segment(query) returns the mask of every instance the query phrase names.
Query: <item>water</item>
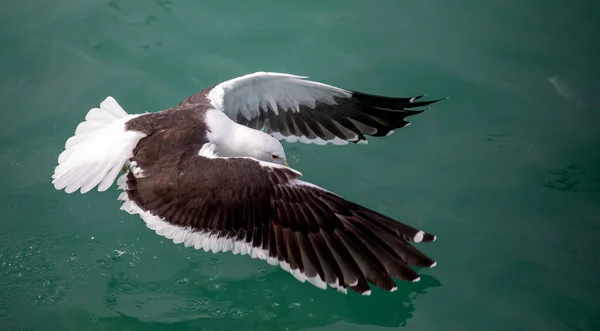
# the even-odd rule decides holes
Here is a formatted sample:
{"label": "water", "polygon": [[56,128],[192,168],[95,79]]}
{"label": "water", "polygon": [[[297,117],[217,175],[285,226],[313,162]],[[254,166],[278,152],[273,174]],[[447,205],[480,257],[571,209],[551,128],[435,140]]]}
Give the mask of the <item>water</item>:
{"label": "water", "polygon": [[[419,1],[194,1],[54,0],[2,3],[0,11],[0,145],[0,212],[0,329],[15,330],[389,330],[600,330],[600,222],[600,86],[599,4],[594,1]],[[438,235],[438,242],[419,246],[440,263],[436,269],[422,270],[419,284],[401,283],[394,294],[374,289],[371,298],[325,291],[300,283],[284,271],[247,257],[207,253],[178,246],[148,230],[139,218],[120,211],[115,187],[107,192],[69,195],[53,190],[50,178],[62,147],[87,110],[111,94],[130,112],[159,111],[212,84],[258,69],[308,75],[316,80],[369,93],[406,96],[427,93],[432,97],[451,97],[413,120],[412,126],[384,139],[371,139],[368,146],[321,147],[297,144],[285,144],[294,167],[305,173],[305,178],[360,203]]]}

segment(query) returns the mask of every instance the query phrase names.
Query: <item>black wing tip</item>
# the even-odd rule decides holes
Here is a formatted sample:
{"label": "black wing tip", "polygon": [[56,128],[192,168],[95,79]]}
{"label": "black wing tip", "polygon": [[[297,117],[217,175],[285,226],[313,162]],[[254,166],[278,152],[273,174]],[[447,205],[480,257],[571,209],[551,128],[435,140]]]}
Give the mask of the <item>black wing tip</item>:
{"label": "black wing tip", "polygon": [[[422,107],[430,105],[444,100],[448,100],[449,98],[450,97],[446,97],[425,101],[416,101],[418,100],[427,95],[427,94],[419,96],[411,98],[410,98],[409,102],[404,106],[406,110],[407,109],[418,107]],[[430,108],[425,109],[429,111]]]}
{"label": "black wing tip", "polygon": [[[421,95],[413,97],[411,97],[409,102],[411,103],[424,97],[430,95],[426,93],[426,94]],[[436,102],[449,99],[451,97],[446,96],[446,97],[441,98],[430,101],[428,102]]]}
{"label": "black wing tip", "polygon": [[420,107],[435,103],[444,100],[449,99],[449,97],[445,97],[437,99],[426,101],[417,101],[429,95],[428,93],[411,97],[395,97],[364,93],[356,91],[351,91],[353,97],[372,106],[392,109],[405,110],[408,108]]}
{"label": "black wing tip", "polygon": [[423,242],[433,242],[437,240],[437,236],[435,235],[430,234],[426,233],[424,237]]}
{"label": "black wing tip", "polygon": [[415,101],[416,100],[418,100],[428,95],[427,93],[422,95],[416,96],[409,98],[409,102],[411,103]]}

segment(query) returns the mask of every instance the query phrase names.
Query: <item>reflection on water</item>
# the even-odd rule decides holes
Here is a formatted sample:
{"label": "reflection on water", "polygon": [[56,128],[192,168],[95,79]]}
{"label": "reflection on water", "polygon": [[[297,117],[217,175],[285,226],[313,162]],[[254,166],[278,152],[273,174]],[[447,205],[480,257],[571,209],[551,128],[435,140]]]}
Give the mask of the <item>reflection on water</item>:
{"label": "reflection on water", "polygon": [[546,79],[552,84],[555,89],[556,93],[568,100],[573,101],[579,106],[589,106],[582,98],[579,94],[574,92],[566,83],[556,76],[553,76]]}
{"label": "reflection on water", "polygon": [[[374,293],[378,296],[386,296],[384,301],[380,298],[366,299],[357,296],[329,295],[304,289],[305,284],[290,283],[278,277],[268,277],[252,283],[245,279],[223,282],[202,277],[188,278],[183,284],[180,278],[156,283],[140,279],[130,280],[126,274],[117,274],[108,279],[107,292],[104,298],[105,308],[114,312],[113,319],[120,319],[119,315],[128,317],[130,321],[137,321],[141,326],[149,322],[172,324],[182,327],[201,326],[209,329],[235,325],[242,323],[266,323],[276,319],[278,323],[292,329],[301,329],[309,327],[326,326],[343,320],[350,323],[393,327],[405,325],[415,309],[412,302],[418,295],[426,293],[427,289],[440,286],[440,282],[429,276],[424,276],[419,284],[400,286],[398,291],[391,296],[383,291]],[[357,311],[368,309],[372,314],[357,314]]]}
{"label": "reflection on water", "polygon": [[568,192],[600,192],[600,158],[588,165],[582,165],[572,164],[560,169],[555,169],[550,172],[553,178],[543,183],[544,186],[551,189]]}
{"label": "reflection on water", "polygon": [[[215,265],[220,261],[208,253],[203,254],[203,260],[188,264],[184,269],[175,270],[173,279],[156,279],[150,274],[139,274],[136,268],[135,248],[125,246],[119,249],[110,249],[97,240],[91,240],[74,233],[60,232],[51,237],[34,235],[15,242],[11,249],[2,251],[0,295],[0,322],[21,313],[13,307],[34,306],[65,306],[63,314],[84,314],[89,323],[122,323],[134,325],[136,329],[153,329],[156,325],[169,324],[184,328],[201,326],[206,328],[265,323],[276,319],[279,324],[296,329],[329,325],[341,321],[358,324],[389,326],[405,325],[415,309],[412,300],[431,289],[442,285],[432,276],[424,275],[419,283],[399,283],[398,291],[393,293],[375,290],[372,297],[363,297],[353,294],[343,295],[333,291],[322,291],[296,281],[277,268],[267,266],[259,267],[251,276],[238,279],[227,279],[216,276],[208,277],[196,271],[202,264]],[[82,299],[98,301],[103,310],[82,311],[77,308]],[[85,244],[89,247],[87,252],[65,254],[64,246]],[[84,294],[92,286],[104,282],[105,286],[104,295]],[[368,308],[370,314],[355,313]],[[1,240],[11,240],[4,235]],[[156,322],[155,326],[150,326],[149,322]],[[41,221],[35,224],[42,225],[46,223]]]}

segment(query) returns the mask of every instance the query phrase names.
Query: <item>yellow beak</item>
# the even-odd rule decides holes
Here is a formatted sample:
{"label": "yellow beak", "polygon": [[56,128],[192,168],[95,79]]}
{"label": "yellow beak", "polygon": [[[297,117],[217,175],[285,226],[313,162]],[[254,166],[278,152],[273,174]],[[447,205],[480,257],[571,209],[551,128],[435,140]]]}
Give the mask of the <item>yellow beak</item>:
{"label": "yellow beak", "polygon": [[290,166],[287,161],[285,161],[285,165],[288,167],[290,167]]}

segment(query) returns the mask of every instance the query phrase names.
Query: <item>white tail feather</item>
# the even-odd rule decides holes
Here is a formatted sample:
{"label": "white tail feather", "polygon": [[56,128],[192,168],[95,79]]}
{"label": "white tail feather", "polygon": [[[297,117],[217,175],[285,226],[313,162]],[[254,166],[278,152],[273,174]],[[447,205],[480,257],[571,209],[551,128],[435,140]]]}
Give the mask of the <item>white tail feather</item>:
{"label": "white tail feather", "polygon": [[54,186],[58,190],[64,189],[68,194],[80,189],[82,193],[86,193],[98,185],[98,191],[104,191],[111,186],[123,165],[132,157],[134,147],[145,134],[135,131],[128,131],[125,127],[126,122],[140,115],[128,115],[113,97],[108,97],[100,104],[100,108],[93,108],[86,114],[85,121],[76,126],[75,135],[66,140],[65,149],[58,157],[58,164],[52,177]]}

